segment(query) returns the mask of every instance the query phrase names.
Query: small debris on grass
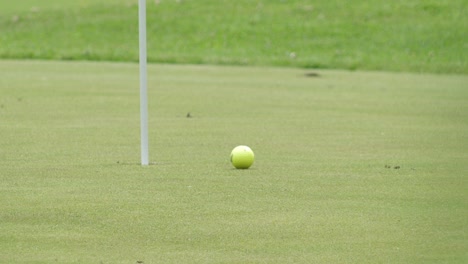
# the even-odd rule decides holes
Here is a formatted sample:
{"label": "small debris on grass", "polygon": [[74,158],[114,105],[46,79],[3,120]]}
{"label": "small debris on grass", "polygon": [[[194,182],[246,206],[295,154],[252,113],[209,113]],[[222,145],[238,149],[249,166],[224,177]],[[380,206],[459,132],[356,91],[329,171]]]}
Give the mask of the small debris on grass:
{"label": "small debris on grass", "polygon": [[303,74],[307,77],[320,77],[320,74],[315,72],[310,72]]}

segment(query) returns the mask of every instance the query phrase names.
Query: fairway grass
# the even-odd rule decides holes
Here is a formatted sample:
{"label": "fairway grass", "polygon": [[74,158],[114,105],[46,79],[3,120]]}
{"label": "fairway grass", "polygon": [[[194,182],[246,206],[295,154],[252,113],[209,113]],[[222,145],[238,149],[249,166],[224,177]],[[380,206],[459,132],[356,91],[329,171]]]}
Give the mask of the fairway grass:
{"label": "fairway grass", "polygon": [[[279,68],[149,65],[150,158],[152,166],[140,167],[138,65],[123,63],[79,63],[28,61],[0,61],[0,263],[210,263],[466,263],[468,259],[468,162],[468,77],[455,75],[429,75],[335,71],[317,71]],[[250,170],[235,170],[229,162],[230,150],[240,144],[249,145],[257,158]]]}
{"label": "fairway grass", "polygon": [[[466,0],[442,0],[434,1],[422,0],[400,1],[355,0],[341,1],[317,0],[274,0],[266,1],[236,0],[157,0],[147,1],[148,57],[149,62],[187,64],[248,65],[332,69],[468,74],[468,53],[466,38],[468,21]],[[71,1],[49,0],[0,1],[0,59],[28,59],[114,61],[138,61],[138,0],[85,0]]]}

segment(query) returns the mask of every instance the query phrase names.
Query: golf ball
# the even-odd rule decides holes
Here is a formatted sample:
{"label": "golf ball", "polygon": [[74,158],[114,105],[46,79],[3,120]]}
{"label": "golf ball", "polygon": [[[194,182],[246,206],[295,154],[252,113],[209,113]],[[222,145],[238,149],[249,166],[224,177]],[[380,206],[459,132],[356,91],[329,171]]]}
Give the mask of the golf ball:
{"label": "golf ball", "polygon": [[253,164],[254,160],[254,154],[250,147],[243,145],[241,145],[234,148],[231,153],[230,159],[233,166],[238,169],[247,169]]}

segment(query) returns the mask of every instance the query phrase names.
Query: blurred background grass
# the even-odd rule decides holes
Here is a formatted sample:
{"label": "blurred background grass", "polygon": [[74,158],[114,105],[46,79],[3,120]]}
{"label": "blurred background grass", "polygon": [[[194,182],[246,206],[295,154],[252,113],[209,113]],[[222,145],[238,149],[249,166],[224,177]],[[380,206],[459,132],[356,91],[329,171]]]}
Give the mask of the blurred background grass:
{"label": "blurred background grass", "polygon": [[[468,30],[467,2],[462,0],[429,1],[425,0],[396,1],[364,0],[342,1],[274,0],[266,1],[192,0],[157,0],[148,2],[148,56],[150,62],[197,64],[261,65],[270,66],[290,66],[295,67],[400,71],[467,74],[468,70],[467,34]],[[64,2],[60,1],[28,1],[18,4],[11,2],[0,3],[0,58],[119,61],[138,61],[138,1],[85,0]]]}

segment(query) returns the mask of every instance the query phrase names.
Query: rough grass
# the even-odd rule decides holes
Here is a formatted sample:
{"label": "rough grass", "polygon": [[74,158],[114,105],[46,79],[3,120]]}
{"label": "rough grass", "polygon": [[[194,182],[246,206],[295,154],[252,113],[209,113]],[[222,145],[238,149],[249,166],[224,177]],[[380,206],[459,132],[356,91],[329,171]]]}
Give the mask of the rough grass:
{"label": "rough grass", "polygon": [[[467,195],[468,100],[466,76],[425,75],[306,70],[271,68],[150,65],[150,155],[153,166],[139,167],[138,66],[133,64],[34,62],[1,61],[0,66],[0,132],[0,262],[9,263],[188,263],[467,263],[468,193]],[[250,145],[256,153],[256,162],[250,170],[234,170],[229,163],[229,152],[238,144]]]}
{"label": "rough grass", "polygon": [[[362,0],[344,1],[315,1],[293,0],[255,1],[204,0],[180,1],[148,1],[148,42],[150,62],[206,64],[268,65],[313,68],[328,68],[451,73],[468,73],[468,52],[466,39],[468,18],[466,0],[429,1],[425,0],[399,1]],[[134,61],[138,59],[137,1],[68,1],[50,1],[3,1],[0,5],[0,44],[0,58]]]}

